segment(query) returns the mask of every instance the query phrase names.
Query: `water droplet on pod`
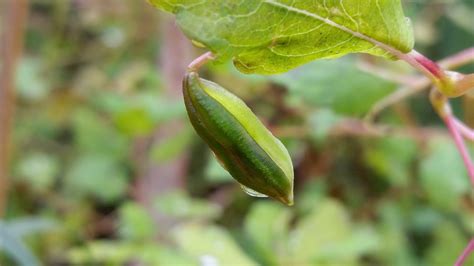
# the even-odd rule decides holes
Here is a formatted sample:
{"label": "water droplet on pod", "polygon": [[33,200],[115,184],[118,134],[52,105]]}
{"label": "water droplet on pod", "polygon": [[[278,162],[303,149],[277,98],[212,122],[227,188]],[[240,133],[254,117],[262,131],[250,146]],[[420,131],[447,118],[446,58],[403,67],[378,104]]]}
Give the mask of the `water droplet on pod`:
{"label": "water droplet on pod", "polygon": [[243,185],[241,185],[242,190],[247,194],[253,197],[265,198],[268,197],[267,195],[260,193]]}

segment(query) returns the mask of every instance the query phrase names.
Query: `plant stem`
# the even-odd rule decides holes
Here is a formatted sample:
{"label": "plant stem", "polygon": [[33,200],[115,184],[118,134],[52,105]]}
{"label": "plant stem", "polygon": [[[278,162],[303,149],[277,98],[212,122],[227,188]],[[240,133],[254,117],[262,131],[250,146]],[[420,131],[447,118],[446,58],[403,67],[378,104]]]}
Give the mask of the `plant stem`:
{"label": "plant stem", "polygon": [[465,249],[455,263],[454,266],[463,266],[464,262],[467,258],[474,250],[474,238],[472,238]]}
{"label": "plant stem", "polygon": [[[419,76],[415,75],[410,75],[402,74],[392,71],[373,63],[370,63],[364,60],[359,60],[357,64],[357,68],[369,74],[373,75],[400,85],[412,87],[413,83],[419,81]],[[423,79],[429,80],[423,77]]]}
{"label": "plant stem", "polygon": [[439,61],[438,60],[438,64],[442,67],[446,69],[454,69],[462,66],[465,65],[474,61],[474,47],[471,47],[464,50]]}
{"label": "plant stem", "polygon": [[[471,89],[472,75],[464,75],[457,73],[450,73],[445,71],[437,64],[416,51],[414,50],[407,54],[398,56],[398,58],[407,62],[420,70],[428,76],[432,81],[434,85],[430,97],[432,105],[443,120],[447,126],[460,153],[470,178],[472,184],[474,187],[474,165],[472,161],[459,129],[456,123],[456,119],[453,114],[450,107],[449,102],[447,97],[454,97],[462,95]],[[459,81],[464,82],[462,87],[458,85]],[[466,82],[463,78],[468,77]],[[467,54],[471,54],[469,50]]]}
{"label": "plant stem", "polygon": [[[399,58],[405,60],[409,63],[418,68],[422,68],[424,69],[423,73],[429,72],[429,75],[427,75],[433,82],[437,89],[446,96],[451,97],[458,97],[464,95],[468,91],[474,87],[474,74],[463,75],[459,73],[453,72],[449,72],[445,71],[436,63],[414,50],[405,56]],[[471,51],[468,50],[467,56],[470,56]],[[419,64],[412,64],[413,60]]]}
{"label": "plant stem", "polygon": [[471,158],[466,146],[462,137],[461,131],[458,126],[456,122],[457,120],[453,114],[447,97],[439,92],[436,88],[433,88],[430,95],[430,99],[433,106],[439,115],[445,123],[460,153],[467,170],[469,176],[472,184],[474,187],[474,165]]}
{"label": "plant stem", "polygon": [[212,52],[207,52],[205,53],[194,60],[188,65],[188,71],[196,71],[205,64],[210,61],[215,59],[215,57]]}
{"label": "plant stem", "polygon": [[[423,72],[423,73],[428,74],[427,76],[431,78],[435,84],[437,83],[441,83],[445,82],[448,78],[445,73],[438,64],[434,62],[420,53],[415,50],[413,50],[408,54],[406,55],[410,58],[404,59],[409,61],[406,61],[411,64]],[[413,64],[412,62],[413,60],[417,62],[417,64]]]}
{"label": "plant stem", "polygon": [[458,119],[455,118],[454,121],[455,124],[458,129],[462,135],[466,138],[471,141],[474,141],[474,130],[470,128]]}
{"label": "plant stem", "polygon": [[429,75],[427,75],[432,81],[436,88],[444,95],[448,97],[458,97],[463,95],[469,90],[473,88],[474,79],[473,75],[463,75],[459,73],[455,72],[449,72],[445,71],[436,63],[432,61],[423,55],[414,50],[405,57],[400,58],[403,60],[408,60],[409,63],[414,60],[420,64],[411,64],[417,67],[420,67],[424,69],[423,73],[429,72]]}
{"label": "plant stem", "polygon": [[474,74],[469,74],[465,75],[459,74],[457,76],[459,77],[456,82],[456,89],[463,92],[466,92],[472,89],[474,89]]}
{"label": "plant stem", "polygon": [[0,217],[2,217],[6,206],[8,187],[8,168],[9,162],[10,138],[14,108],[14,77],[18,58],[20,57],[23,44],[23,31],[26,20],[28,9],[28,0],[11,0],[9,1],[2,1],[1,5],[3,18],[0,22],[7,27],[4,27],[0,45],[0,61],[2,62],[0,72]]}
{"label": "plant stem", "polygon": [[460,153],[465,165],[472,184],[474,187],[474,165],[471,158],[463,139],[461,134],[456,125],[455,118],[454,116],[450,115],[444,118],[445,123],[449,130],[451,134]]}
{"label": "plant stem", "polygon": [[410,86],[406,86],[402,87],[386,97],[381,99],[376,103],[374,105],[364,118],[365,121],[370,123],[375,120],[379,113],[388,107],[410,96],[420,92],[424,90],[430,84],[430,80],[426,77],[422,77],[414,82]]}
{"label": "plant stem", "polygon": [[[392,105],[406,98],[421,92],[425,90],[430,84],[430,79],[426,77],[422,77],[412,82],[408,86],[405,81],[400,84],[407,85],[402,87],[393,93],[384,98],[377,102],[366,116],[365,120],[369,122],[373,121],[378,114],[383,110]],[[442,67],[446,69],[454,69],[470,63],[474,62],[474,46],[467,49],[438,61],[438,64]],[[375,67],[370,67],[370,69],[378,69]],[[364,65],[363,70],[368,67]],[[375,72],[376,74],[379,72]]]}

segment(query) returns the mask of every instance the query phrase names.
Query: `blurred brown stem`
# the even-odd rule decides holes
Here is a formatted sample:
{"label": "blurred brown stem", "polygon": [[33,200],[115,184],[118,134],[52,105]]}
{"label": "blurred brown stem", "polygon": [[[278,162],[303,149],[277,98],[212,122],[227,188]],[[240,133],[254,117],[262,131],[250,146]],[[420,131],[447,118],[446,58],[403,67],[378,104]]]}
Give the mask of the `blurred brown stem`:
{"label": "blurred brown stem", "polygon": [[[182,154],[166,161],[158,162],[148,157],[149,151],[152,145],[162,145],[184,130],[185,125],[184,121],[178,119],[160,125],[152,136],[137,141],[136,146],[139,150],[136,155],[137,161],[141,163],[141,169],[138,175],[135,191],[136,198],[152,213],[157,225],[162,233],[166,233],[167,229],[173,225],[175,221],[170,217],[156,211],[153,207],[153,202],[157,196],[182,188],[185,184],[185,179],[188,160],[187,154]],[[165,97],[169,101],[182,101],[181,84],[183,78],[187,70],[187,66],[193,57],[193,51],[191,43],[188,40],[181,32],[172,19],[166,18],[162,20],[162,36],[163,44],[160,50],[159,68],[164,80],[164,93],[161,97]]]}
{"label": "blurred brown stem", "polygon": [[9,160],[10,138],[12,125],[15,96],[14,89],[14,80],[17,62],[22,50],[25,21],[27,16],[28,4],[27,0],[5,0],[0,4],[2,7],[1,11],[3,28],[0,44],[0,60],[1,64],[0,75],[0,217],[4,216],[8,191],[8,170]]}

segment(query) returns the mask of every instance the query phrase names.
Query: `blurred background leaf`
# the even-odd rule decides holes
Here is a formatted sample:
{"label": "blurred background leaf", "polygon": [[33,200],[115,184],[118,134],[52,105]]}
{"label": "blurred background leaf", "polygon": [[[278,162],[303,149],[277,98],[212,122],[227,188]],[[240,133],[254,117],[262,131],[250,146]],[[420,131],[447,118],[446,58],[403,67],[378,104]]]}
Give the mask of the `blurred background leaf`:
{"label": "blurred background leaf", "polygon": [[348,56],[338,60],[319,60],[308,64],[285,74],[275,76],[271,79],[277,83],[286,86],[289,90],[291,97],[297,97],[303,99],[308,105],[326,107],[330,108],[338,113],[347,115],[358,116],[365,114],[373,105],[378,100],[387,95],[395,89],[395,84],[386,81],[371,74],[366,73],[357,68],[355,57]]}
{"label": "blurred background leaf", "polygon": [[186,224],[178,227],[176,230],[174,235],[178,245],[184,252],[194,258],[196,263],[203,265],[221,265],[233,264],[240,265],[258,265],[248,257],[233,240],[224,229],[216,226],[202,226],[198,224]]}
{"label": "blurred background leaf", "polygon": [[452,144],[451,139],[434,139],[430,142],[429,153],[420,166],[420,180],[422,188],[425,190],[428,198],[434,205],[447,210],[454,210],[459,208],[461,196],[469,192],[470,190],[467,173],[463,165],[461,158],[456,149]]}

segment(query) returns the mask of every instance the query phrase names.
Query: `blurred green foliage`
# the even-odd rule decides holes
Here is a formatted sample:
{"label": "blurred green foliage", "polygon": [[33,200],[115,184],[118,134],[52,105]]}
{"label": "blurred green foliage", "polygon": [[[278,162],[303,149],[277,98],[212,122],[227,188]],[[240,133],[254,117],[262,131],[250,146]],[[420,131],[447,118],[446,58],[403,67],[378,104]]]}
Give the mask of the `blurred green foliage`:
{"label": "blurred green foliage", "polygon": [[[169,19],[149,6],[145,1],[53,1],[31,0],[26,45],[17,73],[17,92],[10,188],[6,218],[0,222],[0,265],[316,265],[451,265],[474,233],[473,195],[461,159],[423,94],[396,108],[388,110],[380,117],[380,122],[402,127],[439,127],[433,134],[374,137],[355,134],[333,134],[349,118],[363,116],[377,100],[396,89],[396,85],[359,69],[358,62],[367,59],[351,55],[337,60],[314,62],[285,74],[269,77],[239,74],[229,65],[210,66],[205,74],[243,98],[282,140],[289,149],[295,164],[296,205],[290,208],[266,199],[252,198],[244,194],[189,127],[182,101],[171,99],[165,90],[164,73],[157,62],[166,36],[162,27]],[[436,59],[472,45],[474,30],[467,10],[474,12],[472,0],[427,1],[406,1],[405,7],[415,26],[419,50]],[[183,156],[190,160],[182,183],[175,189],[151,196],[152,202],[146,205],[136,191],[137,183],[142,182],[144,165],[170,164]],[[154,139],[154,133],[176,121],[183,121],[185,128],[165,139]],[[400,73],[408,73],[407,67],[390,61],[386,66]],[[461,116],[464,110],[458,100],[454,107]],[[474,265],[473,255],[465,265]]]}
{"label": "blurred green foliage", "polygon": [[374,75],[359,70],[353,57],[347,56],[338,60],[320,60],[310,63],[296,71],[291,71],[285,74],[275,76],[274,80],[277,84],[281,84],[288,88],[292,96],[300,99],[310,106],[326,107],[338,113],[354,116],[360,116],[367,113],[373,105],[378,100],[389,94],[395,89],[395,84],[384,80]]}

